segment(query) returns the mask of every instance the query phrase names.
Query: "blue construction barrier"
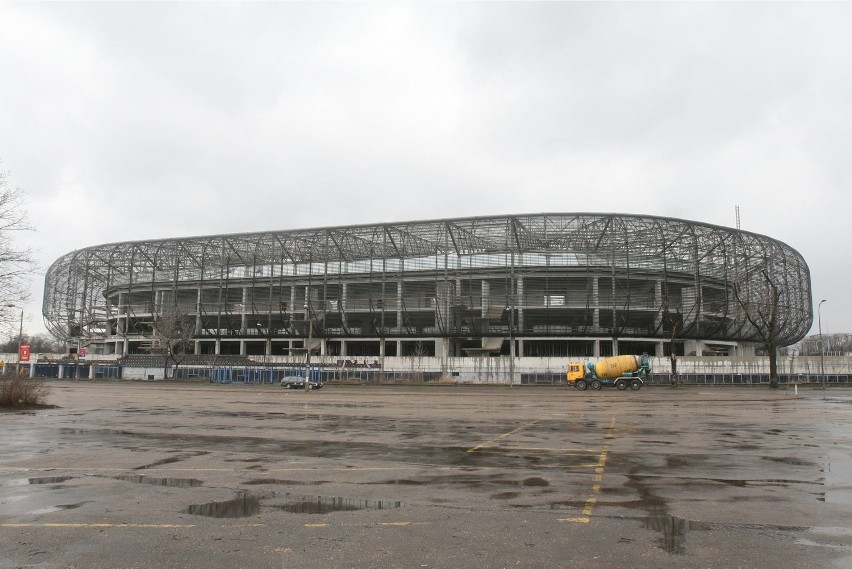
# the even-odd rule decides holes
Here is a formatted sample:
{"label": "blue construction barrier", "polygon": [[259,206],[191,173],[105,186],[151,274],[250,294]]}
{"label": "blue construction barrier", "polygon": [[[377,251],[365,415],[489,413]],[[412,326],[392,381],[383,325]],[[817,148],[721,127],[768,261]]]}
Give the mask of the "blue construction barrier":
{"label": "blue construction barrier", "polygon": [[[305,377],[305,367],[269,368],[222,366],[211,368],[209,378],[210,382],[215,383],[272,384],[279,383],[282,378],[288,376],[294,376]],[[326,381],[322,368],[311,366],[311,379],[317,381]]]}
{"label": "blue construction barrier", "polygon": [[[678,375],[678,383],[682,384],[733,385],[761,385],[770,383],[769,373],[763,374],[706,374],[686,373]],[[832,384],[847,385],[852,384],[852,374],[834,374],[823,376],[816,374],[778,374],[778,384],[822,384],[824,379],[826,384]],[[671,384],[671,374],[654,373],[649,375],[647,383],[653,385]]]}

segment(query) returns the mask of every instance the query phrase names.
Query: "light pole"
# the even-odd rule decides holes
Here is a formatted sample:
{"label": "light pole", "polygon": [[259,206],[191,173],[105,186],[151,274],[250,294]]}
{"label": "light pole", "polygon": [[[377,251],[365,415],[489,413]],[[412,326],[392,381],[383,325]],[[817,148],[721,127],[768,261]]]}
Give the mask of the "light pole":
{"label": "light pole", "polygon": [[818,316],[820,357],[821,367],[822,385],[822,389],[825,390],[826,388],[826,381],[824,367],[824,349],[822,337],[821,322],[821,308],[822,304],[826,302],[826,298],[820,301],[818,308]]}

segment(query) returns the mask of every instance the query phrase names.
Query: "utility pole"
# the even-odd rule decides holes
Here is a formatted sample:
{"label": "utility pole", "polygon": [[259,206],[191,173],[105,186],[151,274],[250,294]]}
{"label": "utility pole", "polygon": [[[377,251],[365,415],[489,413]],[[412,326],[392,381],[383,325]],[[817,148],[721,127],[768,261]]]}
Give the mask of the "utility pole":
{"label": "utility pole", "polygon": [[826,298],[820,301],[818,308],[818,314],[819,336],[820,358],[821,367],[822,385],[822,389],[825,390],[826,388],[826,381],[824,365],[824,346],[822,337],[821,320],[821,308],[822,304],[826,302]]}
{"label": "utility pole", "polygon": [[307,302],[304,307],[305,311],[305,319],[308,330],[308,334],[306,344],[306,359],[305,382],[304,389],[306,392],[310,390],[310,365],[311,355],[312,333],[312,323],[309,311],[309,305]]}

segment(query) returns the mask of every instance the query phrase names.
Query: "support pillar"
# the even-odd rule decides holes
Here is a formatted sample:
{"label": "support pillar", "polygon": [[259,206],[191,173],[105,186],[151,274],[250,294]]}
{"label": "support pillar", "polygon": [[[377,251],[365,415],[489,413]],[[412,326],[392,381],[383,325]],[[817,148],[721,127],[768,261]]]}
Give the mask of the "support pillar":
{"label": "support pillar", "polygon": [[[248,288],[243,286],[242,290],[241,313],[241,321],[240,334],[245,336],[247,332],[247,320],[248,316],[247,313],[246,308],[248,304]],[[241,341],[241,355],[245,355],[244,352],[244,347]]]}
{"label": "support pillar", "polygon": [[[523,332],[524,328],[524,308],[523,310],[524,302],[524,277],[517,277],[516,280],[517,316],[517,332]],[[522,342],[520,342],[520,350],[519,357],[523,357],[523,353]]]}
{"label": "support pillar", "polygon": [[[594,332],[597,333],[600,331],[600,310],[599,305],[600,301],[599,294],[599,277],[592,277],[591,305],[593,306],[592,321],[592,327]],[[596,348],[597,352],[596,357],[599,357],[599,341],[596,341]]]}
{"label": "support pillar", "polygon": [[201,287],[199,287],[197,291],[196,311],[195,334],[200,336],[202,329],[202,300],[203,296]]}

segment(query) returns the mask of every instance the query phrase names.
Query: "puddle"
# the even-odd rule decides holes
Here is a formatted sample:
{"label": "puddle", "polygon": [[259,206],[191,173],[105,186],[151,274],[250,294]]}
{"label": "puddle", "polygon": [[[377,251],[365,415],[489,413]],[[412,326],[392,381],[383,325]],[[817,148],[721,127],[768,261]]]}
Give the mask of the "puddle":
{"label": "puddle", "polygon": [[57,512],[66,510],[73,509],[80,507],[82,503],[75,504],[59,505],[38,509],[28,512],[33,515],[39,515]]}
{"label": "puddle", "polygon": [[841,452],[831,452],[826,459],[826,463],[823,469],[825,476],[824,487],[824,501],[829,503],[840,504],[844,505],[848,507],[852,507],[852,489],[849,485],[849,480],[852,475],[852,458]]}
{"label": "puddle", "polygon": [[171,487],[197,487],[202,485],[202,481],[197,479],[185,478],[159,478],[140,475],[123,475],[113,477],[114,479],[119,480],[153,485]]}
{"label": "puddle", "polygon": [[815,466],[815,463],[805,460],[794,457],[776,457],[764,456],[763,460],[797,466]]}
{"label": "puddle", "polygon": [[366,510],[379,510],[401,508],[405,503],[398,501],[391,501],[369,500],[351,498],[315,496],[316,497],[305,497],[279,507],[285,511],[293,513],[310,514],[323,514],[332,512]]}
{"label": "puddle", "polygon": [[685,542],[690,525],[688,521],[668,515],[668,502],[663,498],[654,494],[650,486],[646,485],[642,476],[629,476],[629,481],[624,485],[637,491],[639,495],[638,507],[645,511],[648,515],[642,521],[644,528],[661,532],[660,547],[668,553],[682,555],[686,553]]}
{"label": "puddle", "polygon": [[690,523],[686,520],[665,514],[659,514],[650,516],[644,520],[643,524],[645,528],[657,531],[662,533],[661,544],[661,548],[669,553],[676,554],[685,554],[685,537],[690,527]]}
{"label": "puddle", "polygon": [[190,505],[183,513],[205,516],[215,518],[236,518],[249,517],[258,514],[261,507],[259,499],[249,494],[244,493],[231,500],[195,505]]}
{"label": "puddle", "polygon": [[18,486],[61,483],[74,478],[73,476],[62,476],[60,477],[44,477],[12,480],[6,483],[7,486]]}
{"label": "puddle", "polygon": [[302,481],[281,479],[269,478],[258,479],[250,480],[245,482],[246,485],[318,485],[327,484],[327,481]]}
{"label": "puddle", "polygon": [[133,470],[141,470],[150,469],[155,467],[187,460],[194,457],[203,456],[210,453],[208,451],[196,451],[162,459],[151,463],[134,468]]}

